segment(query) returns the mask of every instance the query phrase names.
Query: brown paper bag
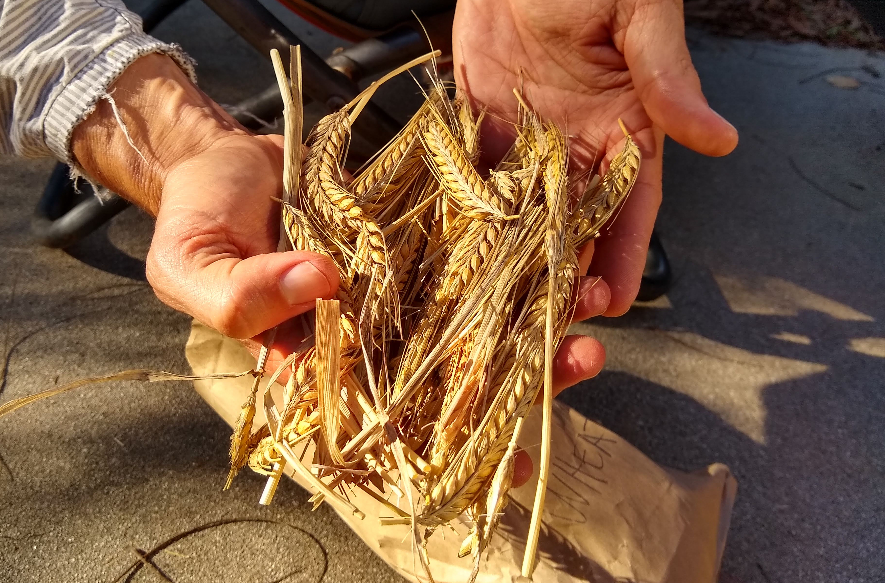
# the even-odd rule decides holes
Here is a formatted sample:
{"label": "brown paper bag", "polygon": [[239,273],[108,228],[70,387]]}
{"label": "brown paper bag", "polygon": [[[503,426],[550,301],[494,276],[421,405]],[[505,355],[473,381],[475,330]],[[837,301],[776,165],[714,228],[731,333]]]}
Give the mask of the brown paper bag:
{"label": "brown paper bag", "polygon": [[[587,581],[595,583],[716,583],[737,484],[725,465],[715,464],[691,474],[660,467],[623,440],[565,405],[554,403],[553,460],[539,548],[541,557],[534,575],[534,581],[564,583]],[[518,581],[535,488],[535,479],[511,492],[512,498],[482,565],[478,582]],[[366,516],[361,520],[344,508],[335,508],[343,520],[361,537],[370,548],[407,579],[415,580],[420,568],[413,554],[407,526],[381,526],[378,519],[391,513],[383,505],[357,489],[349,498]],[[241,345],[195,322],[187,346],[187,357],[196,375],[249,370],[255,361]],[[432,571],[438,583],[458,583],[466,581],[472,568],[472,558],[458,559],[457,551],[468,530],[465,523],[435,532],[428,545]],[[198,393],[232,426],[251,387],[251,377],[232,380],[194,382]],[[541,440],[541,418],[537,410],[528,417],[519,443],[532,456]],[[260,406],[255,420],[256,426],[265,420]]]}

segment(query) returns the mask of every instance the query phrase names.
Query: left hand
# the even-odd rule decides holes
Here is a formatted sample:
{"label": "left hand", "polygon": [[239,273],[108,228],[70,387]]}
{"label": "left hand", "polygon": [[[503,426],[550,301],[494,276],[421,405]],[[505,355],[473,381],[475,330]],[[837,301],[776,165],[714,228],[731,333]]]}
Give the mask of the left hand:
{"label": "left hand", "polygon": [[737,131],[707,105],[686,45],[681,0],[567,0],[556,2],[533,0],[462,0],[457,4],[453,34],[454,65],[458,88],[468,93],[475,109],[489,109],[483,129],[483,154],[495,162],[511,144],[517,104],[511,90],[523,83],[528,100],[543,119],[561,124],[571,137],[571,170],[592,169],[594,162],[610,160],[621,149],[624,137],[616,121],[621,118],[642,151],[643,159],[636,185],[614,223],[596,240],[591,272],[604,278],[612,294],[605,316],[625,314],[636,297],[654,222],[661,199],[662,143],[665,132],[685,146],[707,155],[722,156],[732,151],[737,143]]}
{"label": "left hand", "polygon": [[[621,117],[642,152],[643,158],[635,187],[613,223],[581,255],[581,273],[589,271],[599,277],[583,277],[578,284],[575,321],[597,315],[618,316],[626,312],[637,295],[652,230],[661,200],[663,138],[666,133],[685,146],[707,155],[720,156],[730,153],[737,144],[737,131],[707,105],[686,45],[681,0],[566,0],[558,2],[535,0],[459,0],[456,10],[453,34],[455,75],[459,89],[467,93],[475,110],[485,109],[489,112],[482,130],[483,157],[493,166],[512,144],[517,103],[511,91],[521,85],[530,104],[544,120],[560,123],[570,136],[571,171],[591,170],[600,159],[604,166],[622,149],[624,137],[616,121]],[[555,393],[595,375],[601,370],[605,354],[600,342],[584,336],[568,336],[555,357]],[[526,482],[532,473],[531,459],[520,451],[515,468],[514,487]]]}

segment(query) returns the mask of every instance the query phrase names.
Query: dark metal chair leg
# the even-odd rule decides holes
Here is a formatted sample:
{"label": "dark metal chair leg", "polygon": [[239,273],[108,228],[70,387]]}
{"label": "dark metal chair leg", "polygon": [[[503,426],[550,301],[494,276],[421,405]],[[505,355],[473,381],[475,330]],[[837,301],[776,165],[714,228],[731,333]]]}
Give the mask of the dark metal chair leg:
{"label": "dark metal chair leg", "polygon": [[401,27],[377,37],[365,40],[350,47],[337,52],[325,60],[330,67],[344,74],[350,79],[355,82],[378,73],[383,73],[427,52],[429,48],[428,41],[421,33],[411,27]]}
{"label": "dark metal chair leg", "polygon": [[[287,57],[290,45],[302,45],[303,92],[308,97],[325,105],[332,111],[339,109],[359,93],[359,87],[344,74],[332,68],[297,36],[256,0],[203,0],[205,4],[260,53],[269,59],[270,49],[276,49]],[[362,112],[354,127],[354,131],[360,133],[374,146],[380,149],[401,129],[395,119],[375,104],[369,103]]]}
{"label": "dark metal chair leg", "polygon": [[31,232],[39,244],[51,248],[66,248],[87,235],[130,206],[130,202],[115,196],[103,202],[94,195],[91,185],[85,182],[81,185],[81,189],[86,198],[74,206],[77,197],[77,188],[69,176],[69,167],[64,164],[57,164],[51,175],[31,222]]}

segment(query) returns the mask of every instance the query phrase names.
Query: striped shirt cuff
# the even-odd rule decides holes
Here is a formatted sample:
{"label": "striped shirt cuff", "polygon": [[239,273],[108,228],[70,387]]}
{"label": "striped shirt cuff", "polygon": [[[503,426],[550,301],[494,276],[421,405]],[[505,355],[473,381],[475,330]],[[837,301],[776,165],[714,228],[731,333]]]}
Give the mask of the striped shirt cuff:
{"label": "striped shirt cuff", "polygon": [[75,166],[70,149],[70,142],[74,128],[94,110],[98,101],[105,95],[109,87],[129,65],[142,56],[153,53],[160,53],[171,57],[195,83],[196,79],[193,61],[184,53],[178,45],[164,43],[141,32],[123,37],[107,47],[79,71],[65,86],[49,106],[44,121],[44,142],[57,158]]}

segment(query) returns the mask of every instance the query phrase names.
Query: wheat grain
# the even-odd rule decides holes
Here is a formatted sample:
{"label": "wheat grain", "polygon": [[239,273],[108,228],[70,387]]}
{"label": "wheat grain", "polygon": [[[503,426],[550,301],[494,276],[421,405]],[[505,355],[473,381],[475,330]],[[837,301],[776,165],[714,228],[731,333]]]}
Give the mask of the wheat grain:
{"label": "wheat grain", "polygon": [[621,121],[619,120],[625,139],[624,148],[611,162],[605,175],[601,180],[590,182],[582,197],[582,201],[571,221],[574,226],[574,243],[579,247],[598,234],[600,230],[611,218],[630,193],[638,175],[641,162],[641,152]]}

